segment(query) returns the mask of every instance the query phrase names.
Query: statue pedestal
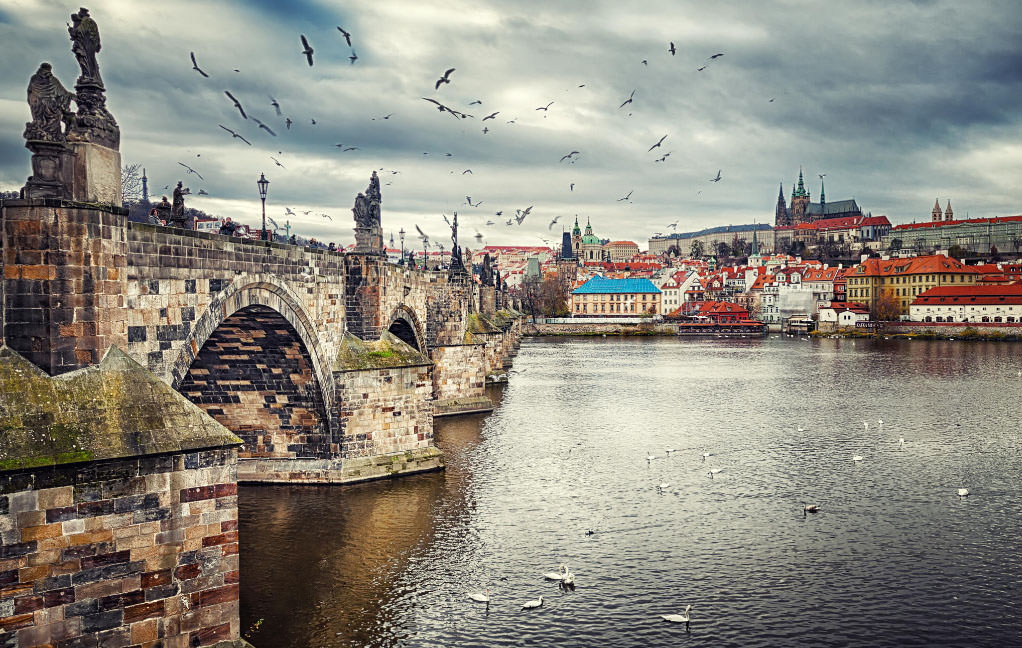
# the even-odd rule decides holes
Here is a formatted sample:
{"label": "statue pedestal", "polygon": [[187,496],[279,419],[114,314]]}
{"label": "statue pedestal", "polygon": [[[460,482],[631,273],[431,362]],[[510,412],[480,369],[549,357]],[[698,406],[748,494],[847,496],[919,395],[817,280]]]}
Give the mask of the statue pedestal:
{"label": "statue pedestal", "polygon": [[91,142],[69,142],[74,154],[73,183],[73,199],[77,201],[100,204],[111,204],[118,207],[122,206],[121,159],[119,151]]}
{"label": "statue pedestal", "polygon": [[72,199],[74,157],[72,149],[62,142],[51,142],[36,140],[28,140],[25,145],[32,153],[31,161],[33,174],[28,180],[25,187],[25,199],[47,198]]}
{"label": "statue pedestal", "polygon": [[384,254],[384,250],[382,230],[381,226],[378,225],[366,228],[362,227],[354,227],[356,244],[353,252],[365,254]]}

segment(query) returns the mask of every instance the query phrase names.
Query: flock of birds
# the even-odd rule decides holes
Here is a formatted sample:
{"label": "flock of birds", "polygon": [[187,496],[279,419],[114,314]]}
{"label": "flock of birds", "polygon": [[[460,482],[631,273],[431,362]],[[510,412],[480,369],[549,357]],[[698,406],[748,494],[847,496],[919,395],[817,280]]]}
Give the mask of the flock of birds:
{"label": "flock of birds", "polygon": [[[426,96],[420,97],[439,112],[460,121],[477,119],[476,115],[469,112],[472,106],[481,106],[484,102],[480,99],[471,100],[465,108],[455,106],[453,102],[442,100],[438,94],[432,97]],[[243,122],[252,122],[269,137],[278,137],[279,127],[261,120],[248,110],[230,89],[224,89],[223,93],[237,111]],[[505,210],[496,210],[491,217],[485,217],[485,227],[493,227],[502,221],[506,227],[521,226],[534,207],[517,208],[514,215],[504,220],[503,215]],[[296,50],[310,68],[315,65],[317,53],[306,34],[299,34],[300,49]],[[296,120],[284,114],[281,104],[273,95],[267,95],[269,104],[284,131],[290,131]],[[434,93],[438,93],[444,88],[455,84],[457,67],[447,67],[432,83]],[[656,152],[661,154],[652,162],[665,163],[672,152],[662,150],[670,135],[666,133],[646,148],[646,153]],[[253,146],[251,136],[246,137],[237,126],[218,123],[217,126],[233,140],[239,140],[249,146]],[[479,119],[483,136],[491,132],[489,121],[495,125],[502,111],[489,109]],[[352,43],[352,34],[341,26],[337,26],[338,33],[351,53],[348,59],[352,66],[359,60]],[[625,109],[631,110],[636,98],[637,87],[619,102],[616,110],[631,116]],[[189,54],[193,70],[205,79],[212,79],[211,75],[200,66],[196,53],[192,50]],[[581,150],[573,150],[560,157],[560,163],[575,164],[583,155]],[[709,56],[696,71],[702,72],[725,56],[722,51]],[[535,114],[542,113],[545,119],[558,101],[550,100],[534,109]],[[343,153],[363,150],[363,146],[349,143],[336,143],[335,147]],[[425,251],[431,247],[430,238],[417,223],[416,228]],[[619,203],[631,203],[634,188],[615,201]],[[472,201],[468,196],[465,205],[473,209],[480,208],[484,200]],[[665,51],[673,58],[679,52],[672,40]],[[485,236],[477,225],[474,236],[478,244],[483,244]],[[719,183],[723,179],[722,170],[718,169],[716,175],[707,179],[712,183]],[[284,169],[288,168],[278,159],[270,155],[270,160],[275,166]],[[389,120],[396,115],[392,112],[370,120]],[[561,216],[555,216],[547,225],[549,232],[557,223]],[[506,126],[517,124],[518,117],[503,120]],[[459,171],[462,176],[472,174],[472,169],[468,168]],[[200,179],[204,179],[198,172],[179,162]],[[558,244],[540,236],[540,240],[549,245]],[[574,193],[576,182],[570,182],[568,190]],[[649,66],[649,59],[641,59],[641,65]],[[587,83],[577,84],[575,90],[585,88]],[[309,118],[310,124],[314,127],[317,123],[315,118]],[[444,157],[453,157],[452,153],[446,152]],[[275,230],[279,227],[269,218]],[[199,195],[210,195],[203,190]],[[283,156],[284,151],[280,150],[277,154]],[[390,170],[395,176],[398,171]],[[423,155],[431,155],[427,150]]]}

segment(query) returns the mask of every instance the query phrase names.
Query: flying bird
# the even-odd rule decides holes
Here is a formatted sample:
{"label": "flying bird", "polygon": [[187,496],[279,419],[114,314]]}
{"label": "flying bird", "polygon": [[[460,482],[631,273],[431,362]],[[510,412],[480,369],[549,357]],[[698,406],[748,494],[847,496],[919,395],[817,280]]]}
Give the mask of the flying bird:
{"label": "flying bird", "polygon": [[279,104],[276,99],[271,96],[269,96],[271,102],[270,106],[274,107],[277,117],[282,115]]}
{"label": "flying bird", "polygon": [[236,132],[220,124],[218,124],[219,127],[228,132],[235,138],[241,139],[243,141],[247,144],[251,146],[251,142]]}
{"label": "flying bird", "polygon": [[290,130],[291,126],[293,122],[290,118],[286,118],[285,122],[287,130]]}
{"label": "flying bird", "polygon": [[[394,115],[394,113],[390,113],[388,114],[383,116],[379,119],[385,120],[389,120],[390,117]],[[373,117],[375,118],[371,118],[374,122],[377,118]]]}
{"label": "flying bird", "polygon": [[554,102],[555,101],[551,101],[545,106],[535,108],[538,112],[540,110],[544,111],[548,111],[550,104],[551,106]]}
{"label": "flying bird", "polygon": [[317,123],[315,119],[313,117],[311,120],[310,118],[311,124],[312,125],[316,125]]}
{"label": "flying bird", "polygon": [[475,100],[471,102],[467,105],[481,105],[483,102],[480,100]]}
{"label": "flying bird", "polygon": [[295,216],[295,214],[293,210],[289,207],[285,207],[285,215]]}
{"label": "flying bird", "polygon": [[283,164],[282,164],[275,158],[271,156],[270,157],[270,158],[278,167],[285,168]]}
{"label": "flying bird", "polygon": [[674,44],[673,41],[670,44],[669,50],[668,50],[673,57],[676,53],[676,49]]}
{"label": "flying bird", "polygon": [[564,155],[560,160],[560,162],[562,162],[566,159],[572,159],[573,161],[573,156],[577,155],[581,152],[574,150],[568,154]]}
{"label": "flying bird", "polygon": [[357,54],[354,49],[353,51],[352,49],[352,55],[348,57],[351,65],[353,65],[358,58]]}
{"label": "flying bird", "polygon": [[647,152],[650,152],[654,149],[660,147],[662,143],[666,138],[669,135],[665,134],[658,142],[650,147]]}
{"label": "flying bird", "polygon": [[332,217],[327,214],[323,213],[320,213],[319,216],[324,217],[332,221]]}
{"label": "flying bird", "polygon": [[671,152],[669,152],[658,158],[653,162],[665,162],[667,157],[671,156]]}
{"label": "flying bird", "polygon": [[455,110],[435,100],[430,98],[422,97],[422,99],[435,104],[440,112],[447,112],[456,118],[465,116],[465,114]]}
{"label": "flying bird", "polygon": [[676,230],[678,223],[677,221],[673,223],[667,225],[668,228],[674,229]]}
{"label": "flying bird", "polygon": [[276,230],[280,229],[279,225],[275,222],[275,220],[268,216],[267,219],[275,230]]}
{"label": "flying bird", "polygon": [[350,146],[345,148],[341,151],[344,152],[358,150],[360,149],[358,148],[360,147]]}
{"label": "flying bird", "polygon": [[554,218],[553,219],[548,226],[548,230],[552,230],[553,225],[557,223],[560,217],[560,215],[559,215]]}
{"label": "flying bird", "polygon": [[708,65],[704,65],[701,67],[697,68],[697,71],[700,72],[705,70],[707,66]]}
{"label": "flying bird", "polygon": [[628,194],[621,198],[617,199],[617,201],[626,201],[630,200],[630,196],[631,196],[634,190],[632,190],[628,192]]}
{"label": "flying bird", "polygon": [[569,191],[573,191],[573,190],[575,183],[570,183],[569,189],[571,190]]}
{"label": "flying bird", "polygon": [[314,50],[309,44],[305,35],[303,34],[300,36],[302,44],[304,48],[302,52],[306,57],[310,67],[313,66],[313,56]]}
{"label": "flying bird", "polygon": [[345,39],[348,46],[351,47],[351,42],[350,33],[346,31],[341,27],[337,26],[338,31],[342,34]]}
{"label": "flying bird", "polygon": [[195,174],[200,180],[204,180],[203,176],[187,165],[179,162],[177,163],[186,169],[188,173],[190,173]]}
{"label": "flying bird", "polygon": [[472,174],[474,175],[471,169],[467,169],[462,172],[462,175],[467,174]]}
{"label": "flying bird", "polygon": [[208,196],[209,194],[204,189],[200,189],[198,193],[199,196]]}
{"label": "flying bird", "polygon": [[487,134],[489,131],[488,127],[484,127],[482,130],[483,135],[484,134]]}
{"label": "flying bird", "polygon": [[435,90],[439,89],[440,85],[450,83],[450,74],[454,72],[456,68],[451,68],[446,70],[440,78],[436,81],[435,86]]}
{"label": "flying bird", "polygon": [[624,107],[624,106],[629,104],[632,103],[635,91],[634,88],[633,90],[629,96],[619,107],[619,109]]}
{"label": "flying bird", "polygon": [[487,226],[491,226],[495,224],[494,221],[490,220],[487,220],[486,225]]}
{"label": "flying bird", "polygon": [[197,66],[196,58],[194,52],[190,52],[190,57],[193,64],[193,68],[192,69],[200,73],[203,77],[207,78],[210,76]]}
{"label": "flying bird", "polygon": [[231,99],[235,106],[239,111],[241,115],[244,119],[248,119],[248,118],[243,108],[240,103],[230,92],[225,90],[225,95]]}
{"label": "flying bird", "polygon": [[276,133],[265,124],[259,120],[253,117],[252,119],[257,123],[260,128],[266,131],[273,136],[276,137]]}
{"label": "flying bird", "polygon": [[467,202],[470,206],[477,207],[483,203],[483,201],[479,201],[473,204],[470,197],[466,196],[466,197]]}
{"label": "flying bird", "polygon": [[717,174],[716,177],[710,180],[712,182],[718,182],[722,179],[721,174],[721,170],[719,169]]}
{"label": "flying bird", "polygon": [[497,114],[498,116],[499,112],[499,111],[490,114],[483,118],[481,121],[485,121],[489,119],[494,119]]}
{"label": "flying bird", "polygon": [[712,60],[716,59],[723,56],[725,54],[721,53],[717,53],[715,54],[710,56],[709,59]]}

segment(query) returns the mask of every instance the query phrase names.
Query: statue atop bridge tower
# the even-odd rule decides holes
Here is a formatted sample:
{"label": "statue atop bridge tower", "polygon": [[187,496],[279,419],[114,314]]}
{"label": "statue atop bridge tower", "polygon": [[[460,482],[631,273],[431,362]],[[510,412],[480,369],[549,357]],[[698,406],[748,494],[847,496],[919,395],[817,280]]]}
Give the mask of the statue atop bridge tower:
{"label": "statue atop bridge tower", "polygon": [[373,171],[366,191],[357,195],[352,211],[355,222],[356,253],[377,254],[384,254],[384,249],[381,222],[381,208],[382,198],[379,181],[377,174]]}

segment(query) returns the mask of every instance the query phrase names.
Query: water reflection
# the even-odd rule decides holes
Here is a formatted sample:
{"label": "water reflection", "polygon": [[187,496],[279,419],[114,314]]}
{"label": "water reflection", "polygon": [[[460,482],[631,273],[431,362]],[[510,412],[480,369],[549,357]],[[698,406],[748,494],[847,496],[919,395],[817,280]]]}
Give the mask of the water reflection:
{"label": "water reflection", "polygon": [[[257,646],[629,646],[695,644],[758,646],[1013,645],[1022,622],[1014,600],[1022,580],[1022,562],[1014,548],[1022,505],[1017,477],[1022,466],[1016,409],[1018,347],[1010,344],[844,340],[626,340],[612,338],[530,341],[523,345],[510,385],[492,392],[500,407],[490,416],[438,420],[437,439],[447,456],[447,472],[346,488],[256,487],[241,490],[243,627],[266,618],[254,641]],[[564,561],[576,575],[577,590],[565,593],[541,577]],[[691,633],[658,617],[681,610],[693,603]],[[491,609],[468,602],[466,593],[491,589]],[[522,613],[520,603],[544,595],[541,609]],[[802,501],[821,505],[817,515],[802,516]],[[974,495],[959,500],[954,489],[968,486]]]}

